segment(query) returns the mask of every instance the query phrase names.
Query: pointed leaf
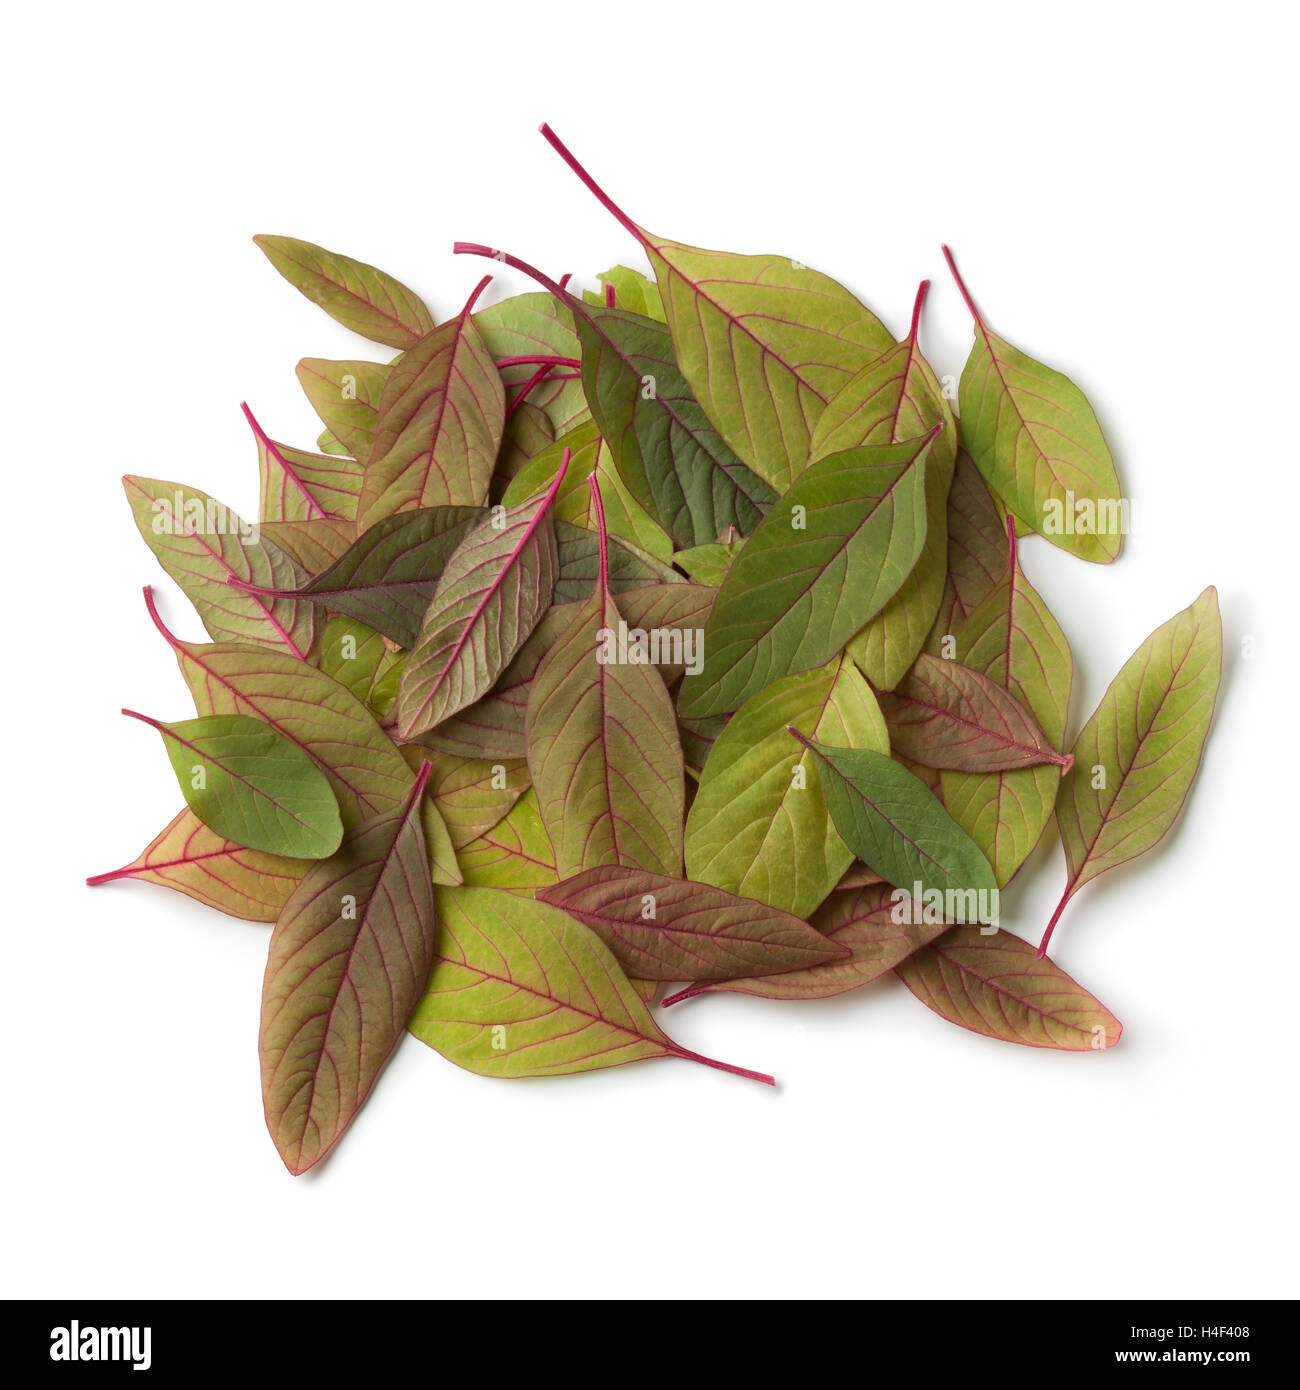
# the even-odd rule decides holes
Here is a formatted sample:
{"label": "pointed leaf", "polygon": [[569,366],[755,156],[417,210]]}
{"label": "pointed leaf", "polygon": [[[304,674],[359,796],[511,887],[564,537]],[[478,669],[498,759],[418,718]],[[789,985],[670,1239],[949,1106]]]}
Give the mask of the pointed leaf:
{"label": "pointed leaf", "polygon": [[263,1094],[268,1128],[287,1167],[296,1176],[317,1163],[340,1138],[364,1102],[420,998],[433,963],[435,927],[434,893],[419,807],[428,769],[417,777],[406,802],[352,832],[334,858],[313,867],[283,909],[273,933],[263,989],[260,1043]]}
{"label": "pointed leaf", "polygon": [[815,761],[788,737],[787,724],[823,739],[886,751],[889,738],[874,695],[853,664],[841,655],[824,668],[784,678],[751,699],[719,732],[707,761],[686,823],[686,869],[689,877],[806,918],[830,892],[855,857],[831,822]]}
{"label": "pointed leaf", "polygon": [[1033,946],[1002,930],[986,936],[975,926],[957,927],[897,965],[896,972],[915,996],[943,1018],[988,1037],[1030,1046],[1077,1051],[1099,1050],[1115,1046],[1123,1029],[1119,1021],[1097,1000],[1049,960],[1037,958]]}
{"label": "pointed leaf", "polygon": [[530,788],[515,804],[505,818],[459,851],[458,857],[466,885],[489,887],[529,893],[540,887],[557,882],[553,850],[538,810],[536,793]]}
{"label": "pointed leaf", "polygon": [[433,972],[409,1025],[414,1034],[455,1064],[482,1075],[511,1078],[572,1074],[658,1057],[679,1057],[770,1083],[772,1078],[712,1061],[678,1046],[661,1031],[605,946],[585,927],[551,905],[487,888],[468,888],[438,895],[439,935]]}
{"label": "pointed leaf", "polygon": [[[1106,564],[1119,554],[1124,513],[1115,467],[1094,412],[1082,392],[1066,377],[1029,357],[986,328],[945,247],[944,254],[975,321],[975,343],[958,384],[963,441],[992,489],[1019,519],[1060,547],[1084,559]],[[1093,509],[1093,525],[1085,530],[1076,527],[1077,503]]]}
{"label": "pointed leaf", "polygon": [[621,864],[675,876],[681,874],[684,807],[684,769],[673,708],[660,672],[647,666],[606,661],[608,634],[616,632],[622,617],[609,588],[606,536],[595,479],[590,480],[597,513],[600,560],[598,582],[591,597],[577,605],[568,623],[537,669],[528,698],[526,728],[529,768],[543,820],[556,851],[557,870],[563,878],[601,864]]}
{"label": "pointed leaf", "polygon": [[[527,764],[522,760],[489,761],[453,758],[436,762],[431,786],[430,801],[437,809],[445,822],[453,844],[457,850],[477,839],[501,821],[528,787]],[[421,755],[418,747],[410,750],[413,762],[418,762]]]}
{"label": "pointed leaf", "polygon": [[471,316],[473,302],[487,280],[481,282],[460,314],[422,337],[392,367],[384,385],[356,517],[361,531],[386,516],[409,508],[448,505],[481,505],[485,502],[504,427],[505,399],[501,379]]}
{"label": "pointed leaf", "polygon": [[229,639],[255,643],[303,658],[312,644],[313,622],[311,606],[283,599],[268,600],[234,589],[228,581],[234,578],[277,589],[297,589],[307,578],[294,560],[231,510],[200,491],[169,482],[127,475],[122,480],[138,529],[165,571],[178,583],[194,605],[209,633],[217,640]]}
{"label": "pointed leaf", "polygon": [[133,862],[121,868],[86,879],[91,887],[129,877],[173,889],[222,912],[251,921],[272,922],[310,866],[310,861],[290,859],[247,848],[219,836],[187,809],[179,813]]}
{"label": "pointed leaf", "polygon": [[[987,920],[996,914],[996,885],[991,868],[977,846],[952,819],[924,783],[888,756],[868,749],[834,747],[811,741],[793,728],[790,734],[813,753],[819,764],[826,803],[839,833],[858,857],[889,882],[921,897],[914,885],[958,897],[969,920]],[[965,894],[978,893],[976,917]]]}
{"label": "pointed leaf", "polygon": [[[313,408],[329,431],[356,461],[367,458],[372,448],[382,394],[391,369],[388,365],[359,360],[334,360],[303,358],[295,369],[298,379]],[[356,512],[355,500],[351,508],[353,519]]]}
{"label": "pointed leaf", "polygon": [[539,890],[536,897],[563,909],[598,935],[630,977],[654,980],[721,980],[747,975],[761,975],[816,965],[849,954],[797,917],[708,885],[617,866],[604,866]]}
{"label": "pointed leaf", "polygon": [[470,527],[446,563],[402,674],[398,706],[398,722],[402,738],[412,739],[475,703],[490,690],[550,607],[559,562],[550,508],[563,475],[562,470],[548,492]]}
{"label": "pointed leaf", "polygon": [[734,710],[777,678],[826,664],[874,616],[905,580],[920,554],[925,535],[924,476],[933,435],[901,445],[865,446],[826,458],[810,466],[765,517],[732,564],[718,592],[706,630],[704,671],[684,684],[679,706],[684,716],[697,717]]}
{"label": "pointed leaf", "polygon": [[161,734],[171,764],[190,808],[215,833],[247,847],[290,858],[319,859],[335,852],[344,834],[337,802],[323,771],[303,750],[265,723],[244,715],[215,715],[165,723],[126,709],[122,712],[149,725]]}
{"label": "pointed leaf", "polygon": [[957,663],[922,654],[896,691],[879,696],[894,750],[930,767],[972,772],[989,772],[1052,763],[1068,771],[1073,759],[1054,750],[1031,714],[1010,693],[983,674]]}
{"label": "pointed leaf", "polygon": [[286,279],[340,323],[372,341],[398,348],[411,347],[434,326],[427,308],[415,293],[386,273],[370,265],[295,238],[259,234],[253,240]]}
{"label": "pointed leaf", "polygon": [[1197,771],[1212,718],[1221,675],[1222,629],[1215,587],[1210,586],[1194,602],[1151,634],[1122,668],[1074,743],[1075,766],[1062,782],[1056,812],[1067,859],[1067,887],[1043,937],[1044,950],[1067,902],[1084,884],[1109,869],[1145,853],[1163,838],[1178,816]]}
{"label": "pointed leaf", "polygon": [[356,502],[361,488],[363,470],[358,460],[298,450],[270,439],[246,404],[240,405],[254,434],[258,451],[260,487],[259,521],[264,522],[293,522],[332,519],[350,522],[355,518]]}
{"label": "pointed leaf", "polygon": [[733,992],[774,999],[812,999],[832,997],[863,986],[886,974],[913,952],[950,929],[943,921],[911,923],[910,914],[896,910],[899,891],[884,883],[863,888],[833,893],[811,918],[810,924],[829,942],[845,949],[844,957],[781,973],[694,984],[664,999],[665,1007],[707,992]]}
{"label": "pointed leaf", "polygon": [[[598,577],[600,548],[596,533],[558,519],[555,526],[559,561],[554,600],[558,606],[591,597]],[[682,575],[671,566],[633,545],[610,535],[607,547],[610,591],[618,595],[642,586],[684,582]]]}
{"label": "pointed leaf", "polygon": [[961,623],[1000,581],[1006,570],[1006,521],[969,455],[959,449],[947,502],[947,570],[943,594],[926,650],[942,655],[942,639],[956,632]]}

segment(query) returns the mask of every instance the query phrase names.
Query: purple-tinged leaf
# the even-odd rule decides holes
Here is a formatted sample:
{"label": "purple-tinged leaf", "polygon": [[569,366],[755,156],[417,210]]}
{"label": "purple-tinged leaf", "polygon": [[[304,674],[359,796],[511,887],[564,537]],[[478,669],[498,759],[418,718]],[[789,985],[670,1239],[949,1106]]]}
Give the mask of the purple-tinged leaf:
{"label": "purple-tinged leaf", "polygon": [[435,903],[420,807],[429,771],[427,764],[417,777],[404,803],[357,828],[332,858],[313,867],[280,912],[272,937],[263,990],[259,1048],[267,1127],[288,1170],[297,1176],[321,1160],[348,1128],[399,1040],[426,984],[434,958]]}
{"label": "purple-tinged leaf", "polygon": [[977,927],[955,927],[933,943],[915,952],[896,967],[896,972],[915,996],[941,1017],[986,1037],[1030,1046],[1077,1051],[1100,1050],[1116,1045],[1123,1026],[1104,1006],[1049,959],[1038,958],[1032,945],[1002,930],[985,936]]}
{"label": "purple-tinged leaf", "polygon": [[646,980],[720,980],[806,968],[849,955],[847,949],[836,945],[798,917],[709,885],[616,866],[603,866],[538,891],[536,897],[568,912],[598,935],[630,977]]}
{"label": "purple-tinged leaf", "polygon": [[550,508],[567,466],[567,456],[548,492],[509,510],[494,510],[490,518],[470,528],[446,563],[402,674],[398,704],[398,724],[402,739],[413,739],[478,701],[490,690],[550,607],[559,562]]}
{"label": "purple-tinged leaf", "polygon": [[391,366],[381,398],[356,517],[360,531],[392,513],[418,507],[484,504],[504,428],[505,399],[501,379],[471,317],[474,301],[489,279],[483,279],[460,314],[427,334]]}
{"label": "purple-tinged leaf", "polygon": [[990,772],[1050,763],[1068,771],[1074,759],[1053,749],[1032,715],[1011,693],[988,677],[957,662],[922,654],[896,691],[880,693],[879,702],[889,728],[892,750],[932,768],[976,772]]}
{"label": "purple-tinged leaf", "polygon": [[947,573],[942,597],[926,650],[943,655],[943,639],[956,633],[961,623],[1002,579],[1006,569],[1006,519],[969,455],[959,449],[947,502]]}
{"label": "purple-tinged leaf", "polygon": [[677,1057],[774,1085],[772,1077],[711,1060],[677,1045],[660,1030],[612,954],[592,932],[558,908],[507,892],[469,887],[438,894],[439,932],[433,971],[409,1025],[410,1031],[449,1060],[477,1074],[505,1078],[553,1076],[589,1071],[651,1058]]}

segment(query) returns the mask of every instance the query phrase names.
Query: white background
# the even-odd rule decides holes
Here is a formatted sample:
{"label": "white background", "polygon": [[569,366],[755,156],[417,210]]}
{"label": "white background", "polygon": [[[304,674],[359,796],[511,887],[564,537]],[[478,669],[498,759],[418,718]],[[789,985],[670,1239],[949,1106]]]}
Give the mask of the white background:
{"label": "white background", "polygon": [[[1297,930],[1294,905],[1296,329],[1294,22],[1283,5],[968,5],[500,4],[34,5],[6,18],[6,536],[4,1089],[2,1292],[22,1296],[1295,1296]],[[323,1171],[295,1181],[282,1168],[262,1123],[255,1047],[267,933],[145,884],[85,889],[82,877],[128,862],[173,813],[179,796],[156,736],[117,714],[124,703],[167,719],[191,713],[174,661],[146,620],[139,586],[158,584],[166,618],[195,639],[201,627],[136,535],[117,480],[126,471],[191,482],[251,513],[256,499],[255,451],[237,406],[246,396],[273,435],[309,446],[319,428],[292,375],[299,356],[377,356],[283,283],[249,240],[256,231],[299,235],[388,268],[448,317],[483,271],[449,252],[454,238],[488,241],[581,282],[637,250],[534,132],[548,118],[637,221],[696,245],[789,254],[841,277],[902,334],[918,279],[935,277],[922,338],[940,372],[959,372],[972,330],[938,253],[948,239],[992,327],[1076,379],[1096,404],[1133,502],[1134,531],[1119,564],[1093,567],[1029,541],[1023,561],[1074,642],[1075,729],[1145,634],[1216,582],[1224,611],[1227,655],[1220,713],[1186,816],[1159,851],[1083,891],[1058,929],[1056,958],[1126,1023],[1122,1044],[1107,1055],[1054,1054],[981,1039],[931,1015],[895,980],[830,1003],[698,1000],[666,1016],[681,1043],[779,1076],[777,1091],[669,1060],[547,1083],[474,1078],[408,1037],[359,1120]],[[1057,847],[1040,853],[1006,904],[1008,924],[1036,941],[1064,879]],[[509,271],[488,294],[525,288]]]}

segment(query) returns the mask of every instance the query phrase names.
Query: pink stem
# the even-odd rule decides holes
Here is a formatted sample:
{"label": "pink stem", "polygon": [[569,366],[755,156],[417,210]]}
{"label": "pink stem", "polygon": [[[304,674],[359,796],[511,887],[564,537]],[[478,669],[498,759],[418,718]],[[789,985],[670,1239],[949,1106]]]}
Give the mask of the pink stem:
{"label": "pink stem", "polygon": [[289,464],[274,442],[269,437],[260,425],[246,402],[241,402],[240,407],[256,437],[267,451],[276,461],[285,474],[294,484],[321,519],[325,518],[327,514]]}
{"label": "pink stem", "polygon": [[695,983],[669,996],[662,1001],[663,1008],[677,1003],[682,1002],[710,991],[710,986],[703,983]]}
{"label": "pink stem", "polygon": [[476,302],[486,287],[491,282],[492,276],[488,275],[480,280],[471,293],[462,312],[462,318],[468,318],[471,313]]}
{"label": "pink stem", "polygon": [[572,277],[572,272],[567,272],[562,275],[558,283],[559,283],[561,289],[567,289],[568,284]]}
{"label": "pink stem", "polygon": [[498,260],[518,270],[532,278],[553,294],[567,302],[572,302],[572,297],[560,285],[529,264],[500,250],[476,243],[455,242],[452,250],[456,254],[471,254]]}
{"label": "pink stem", "polygon": [[507,419],[521,406],[529,394],[550,375],[551,367],[543,364],[528,380],[507,407],[506,413]]}
{"label": "pink stem", "polygon": [[121,708],[121,714],[138,720],[158,730],[164,730],[162,723],[148,716],[126,708]]}
{"label": "pink stem", "polygon": [[181,641],[168,629],[161,619],[154,600],[152,586],[146,585],[143,590],[144,597],[149,615],[153,622],[155,627],[173,649],[179,650],[182,645]]}
{"label": "pink stem", "polygon": [[597,476],[594,469],[587,480],[596,520],[599,546],[599,580],[602,592],[609,594],[607,537],[605,517]]}
{"label": "pink stem", "polygon": [[521,355],[500,358],[495,361],[498,368],[522,365],[536,365],[563,366],[575,369],[580,368],[581,362],[577,359],[564,356],[530,355]]}
{"label": "pink stem", "polygon": [[543,123],[539,128],[542,135],[605,208],[639,241],[644,243],[645,239],[640,229],[613,201],[596,182],[547,124]]}
{"label": "pink stem", "polygon": [[1008,514],[1007,519],[1007,527],[1009,547],[1009,562],[1010,572],[1014,575],[1018,562],[1018,545],[1016,533],[1016,523],[1014,515]]}
{"label": "pink stem", "polygon": [[946,245],[942,245],[942,252],[956,284],[977,326],[983,331],[984,324],[980,314],[960,274],[957,269],[950,248]]}
{"label": "pink stem", "polygon": [[1042,959],[1046,956],[1047,948],[1053,934],[1055,927],[1072,895],[1072,885],[1068,885],[1049,922],[1037,950],[1037,958]]}
{"label": "pink stem", "polygon": [[917,339],[920,318],[922,310],[931,282],[927,279],[921,282],[914,302],[909,335],[909,339],[915,344]]}
{"label": "pink stem", "polygon": [[775,1078],[771,1075],[743,1068],[712,1059],[692,1051],[673,1044],[672,1049],[673,1054],[683,1059],[697,1062],[720,1071],[754,1080],[775,1087]]}
{"label": "pink stem", "polygon": [[616,294],[614,284],[605,284],[605,301],[607,309],[616,307]]}

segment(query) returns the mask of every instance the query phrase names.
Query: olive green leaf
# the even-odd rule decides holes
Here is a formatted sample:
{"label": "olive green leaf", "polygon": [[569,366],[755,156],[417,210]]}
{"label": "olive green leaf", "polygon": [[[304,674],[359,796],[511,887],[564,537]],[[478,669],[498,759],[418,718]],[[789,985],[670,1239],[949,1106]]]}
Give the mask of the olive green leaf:
{"label": "olive green leaf", "polygon": [[535,792],[530,787],[502,820],[457,852],[466,885],[496,888],[530,894],[537,888],[557,882],[554,852],[541,819]]}
{"label": "olive green leaf", "polygon": [[410,348],[434,327],[429,311],[417,295],[394,278],[377,268],[302,240],[280,236],[259,235],[252,238],[283,277],[337,321],[370,340],[397,348]]}
{"label": "olive green leaf", "polygon": [[969,455],[959,448],[947,503],[947,570],[943,593],[926,649],[937,655],[952,655],[944,650],[944,638],[953,636],[964,619],[1001,580],[1006,570],[1006,519]]}
{"label": "olive green leaf", "polygon": [[1030,712],[1006,690],[988,677],[958,663],[922,654],[895,692],[879,695],[894,751],[933,768],[985,773],[1052,762],[1068,772],[1074,759],[1053,749]]}
{"label": "olive green leaf", "polygon": [[674,563],[686,572],[696,583],[716,587],[720,586],[745,541],[738,537],[731,540],[714,542],[680,550],[673,557]]}
{"label": "olive green leaf", "polygon": [[333,456],[350,456],[350,452],[330,430],[326,429],[317,437],[317,447],[322,453]]}
{"label": "olive green leaf", "polygon": [[651,1058],[678,1057],[772,1084],[772,1078],[702,1057],[676,1044],[659,1029],[611,953],[593,933],[562,910],[541,902],[488,888],[467,887],[437,894],[439,933],[433,970],[408,1027],[419,1038],[455,1064],[482,1075],[506,1078],[551,1076],[583,1072]]}
{"label": "olive green leaf", "polygon": [[826,999],[856,989],[886,974],[910,954],[950,929],[937,913],[935,921],[912,921],[910,913],[899,909],[910,900],[904,892],[879,882],[868,887],[833,892],[811,918],[810,923],[826,940],[847,950],[843,957],[776,974],[693,984],[663,1000],[665,1007],[705,993],[725,991],[773,999]]}
{"label": "olive green leaf", "polygon": [[87,878],[86,883],[93,886],[128,878],[171,888],[229,915],[256,922],[272,922],[309,867],[310,861],[284,858],[237,844],[212,831],[188,808],[179,813],[131,863],[112,871]]}
{"label": "olive green leaf", "polygon": [[947,246],[943,252],[975,323],[975,342],[958,384],[963,442],[990,486],[1019,520],[1058,546],[1083,559],[1105,564],[1118,556],[1125,514],[1114,463],[1090,404],[1076,385],[1063,375],[1029,357],[988,329],[957,271]]}
{"label": "olive green leaf", "polygon": [[688,877],[806,918],[830,892],[854,858],[830,819],[816,762],[789,739],[788,724],[827,741],[886,751],[889,739],[877,702],[865,680],[847,658],[840,655],[823,668],[783,678],[750,699],[716,736],[686,822],[686,868]]}
{"label": "olive green leaf", "polygon": [[900,962],[895,971],[915,996],[941,1017],[987,1037],[1029,1046],[1076,1051],[1101,1050],[1117,1044],[1123,1026],[1104,1006],[1050,960],[1037,957],[1032,945],[1002,930],[986,935],[978,927],[965,926],[954,929]]}
{"label": "olive green leaf", "polygon": [[188,806],[201,821],[219,835],[245,847],[290,858],[319,859],[333,854],[342,839],[343,828],[334,794],[321,768],[299,747],[265,723],[245,715],[212,715],[166,723],[125,708],[122,712],[158,730]]}
{"label": "olive green leaf", "polygon": [[[331,360],[305,357],[298,363],[296,374],[309,401],[329,432],[353,459],[365,460],[372,449],[381,398],[391,369],[388,365],[361,360]],[[354,501],[351,512],[355,518],[356,506]]]}
{"label": "olive green leaf", "polygon": [[474,301],[489,280],[481,280],[460,314],[425,335],[392,365],[383,388],[357,514],[360,531],[398,510],[445,505],[480,505],[485,502],[503,431],[505,403],[501,379],[471,316]]}
{"label": "olive green leaf", "polygon": [[[584,291],[583,298],[586,304],[621,308],[663,323],[665,318],[662,302],[656,283],[637,270],[619,265],[597,275],[603,291]],[[609,304],[611,291],[613,295],[613,305]]]}
{"label": "olive green leaf", "polygon": [[526,738],[531,779],[537,791],[542,818],[555,849],[557,870],[563,878],[601,864],[622,864],[675,876],[681,874],[684,807],[684,769],[673,709],[661,673],[649,665],[621,662],[609,647],[623,620],[610,588],[606,533],[598,483],[590,478],[600,551],[599,577],[591,597],[580,603],[535,672],[527,703]]}
{"label": "olive green leaf", "polygon": [[259,518],[261,522],[295,522],[329,519],[353,521],[363,475],[362,467],[356,460],[306,452],[271,440],[245,402],[240,406],[254,434],[258,452],[260,488]]}
{"label": "olive green leaf", "polygon": [[335,857],[310,869],[281,912],[272,935],[263,988],[259,1048],[267,1127],[290,1173],[300,1174],[326,1155],[359,1111],[421,996],[433,962],[435,927],[434,891],[420,809],[428,775],[427,765],[417,776],[404,803],[351,832]]}
{"label": "olive green leaf", "polygon": [[[504,819],[529,786],[527,764],[522,758],[491,761],[485,759],[441,758],[436,761],[429,801],[438,811],[445,823],[452,843],[457,851],[485,834]],[[421,756],[419,748],[409,748],[411,763],[418,763]]]}
{"label": "olive green leaf", "polygon": [[510,483],[527,464],[555,442],[554,428],[546,415],[525,399],[512,410],[508,407],[501,445],[495,465],[489,491],[489,501],[494,504],[501,502]]}
{"label": "olive green leaf", "polygon": [[[1053,747],[1062,747],[1074,664],[1065,637],[1045,603],[1024,577],[1011,525],[1007,526],[1010,556],[1003,578],[966,619],[955,636],[955,657],[1004,688],[1032,715]],[[942,772],[942,797],[949,812],[976,843],[991,862],[1000,887],[1006,884],[1029,855],[1050,820],[1061,778],[1059,767],[1047,765],[993,773]]]}
{"label": "olive green leaf", "polygon": [[[987,859],[920,779],[888,756],[870,749],[838,747],[812,741],[791,726],[789,733],[817,758],[825,801],[838,831],[855,855],[889,882],[921,897],[913,885],[955,896],[965,905],[977,900],[980,921],[994,912],[996,883]],[[966,907],[968,920],[976,916]]]}
{"label": "olive green leaf", "polygon": [[286,591],[298,588],[308,578],[296,561],[229,508],[199,490],[164,481],[128,475],[122,480],[137,527],[165,571],[176,581],[194,605],[210,635],[218,641],[227,639],[254,643],[285,652],[302,660],[312,645],[313,619],[311,605],[278,598],[269,600],[231,587],[231,578]]}
{"label": "olive green leaf", "polygon": [[[600,545],[595,532],[558,519],[555,526],[559,563],[553,602],[561,605],[587,598],[593,593],[598,578],[600,565]],[[610,592],[620,595],[641,586],[684,582],[682,575],[670,565],[633,544],[610,535],[606,546]]]}
{"label": "olive green leaf", "polygon": [[652,980],[720,980],[809,967],[848,956],[847,949],[832,942],[797,917],[713,886],[617,866],[602,866],[540,890],[535,897],[562,909],[590,928],[605,943],[629,977]]}
{"label": "olive green leaf", "polygon": [[567,459],[547,492],[508,510],[496,508],[487,520],[471,525],[445,564],[402,674],[398,704],[398,723],[402,739],[412,739],[473,704],[491,689],[551,605],[558,563],[551,508]]}
{"label": "olive green leaf", "polygon": [[1190,605],[1153,632],[1123,666],[1074,743],[1075,766],[1062,782],[1057,802],[1057,816],[1067,861],[1068,884],[1042,939],[1043,952],[1067,903],[1083,885],[1100,874],[1149,850],[1171,830],[1198,770],[1214,709],[1221,676],[1222,632],[1216,589],[1211,585]]}
{"label": "olive green leaf", "polygon": [[[440,506],[399,513],[376,522],[357,537],[342,555],[300,588],[292,592],[274,591],[271,597],[290,597],[351,616],[407,649],[415,645],[424,616],[449,560],[485,512],[481,507]],[[250,590],[265,595],[269,591],[257,588]]]}
{"label": "olive green leaf", "polygon": [[602,204],[642,244],[657,281],[678,362],[701,406],[735,453],[778,491],[784,491],[808,461],[812,433],[828,402],[855,372],[894,344],[881,322],[838,282],[787,257],[707,251],[654,235],[635,224],[610,200],[545,124],[542,133]]}
{"label": "olive green leaf", "polygon": [[[576,360],[580,349],[568,308],[547,292],[530,292],[516,295],[477,311],[473,319],[491,356],[496,359],[509,401],[532,378],[542,357],[560,362]],[[590,418],[581,383],[575,373],[558,369],[528,394],[528,401],[545,413],[558,437]]]}
{"label": "olive green leaf", "polygon": [[892,597],[915,565],[925,539],[924,474],[938,426],[929,435],[902,445],[864,446],[830,456],[810,465],[768,513],[729,568],[716,597],[706,632],[704,670],[683,683],[680,712],[692,718],[734,710],[777,678],[827,663]]}
{"label": "olive green leaf", "polygon": [[850,653],[876,689],[891,690],[906,672],[926,641],[941,601],[947,567],[947,498],[956,454],[957,428],[939,382],[918,349],[920,316],[929,282],[923,281],[917,294],[908,337],[851,377],[830,402],[814,434],[811,456],[815,459],[865,444],[896,444],[921,436],[938,424],[940,431],[926,460],[925,487],[926,533],[924,546],[909,577],[850,644]]}
{"label": "olive green leaf", "polygon": [[359,701],[369,704],[372,688],[395,656],[378,632],[352,618],[340,615],[331,618],[318,638],[313,660],[320,669],[348,688]]}
{"label": "olive green leaf", "polygon": [[261,522],[257,533],[287,554],[297,563],[305,575],[314,576],[326,569],[344,554],[356,536],[353,523],[331,518],[314,518],[305,521]]}
{"label": "olive green leaf", "polygon": [[144,595],[155,626],[172,648],[200,715],[244,714],[265,722],[305,752],[325,771],[336,795],[345,830],[371,816],[390,809],[408,794],[414,775],[368,709],[344,685],[304,662],[263,647],[237,643],[200,644],[179,640],[161,621],[148,588]]}

